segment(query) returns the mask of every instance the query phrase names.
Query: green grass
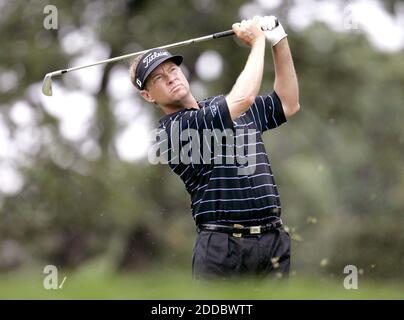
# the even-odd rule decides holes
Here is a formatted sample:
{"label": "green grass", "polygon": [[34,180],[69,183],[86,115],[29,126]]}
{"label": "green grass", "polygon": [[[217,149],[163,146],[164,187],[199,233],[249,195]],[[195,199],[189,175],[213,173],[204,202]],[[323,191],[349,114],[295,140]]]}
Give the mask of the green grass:
{"label": "green grass", "polygon": [[118,275],[108,272],[99,272],[88,270],[72,273],[59,271],[59,284],[66,277],[63,288],[55,290],[47,290],[42,286],[45,275],[39,274],[35,275],[20,273],[0,276],[0,299],[209,299],[320,299],[404,299],[404,283],[380,283],[359,281],[359,288],[355,290],[346,290],[343,286],[343,275],[339,280],[307,278],[292,276],[288,282],[268,281],[260,283],[247,279],[218,284],[196,283],[192,281],[188,270],[184,271],[160,273],[153,271],[141,274],[124,274]]}

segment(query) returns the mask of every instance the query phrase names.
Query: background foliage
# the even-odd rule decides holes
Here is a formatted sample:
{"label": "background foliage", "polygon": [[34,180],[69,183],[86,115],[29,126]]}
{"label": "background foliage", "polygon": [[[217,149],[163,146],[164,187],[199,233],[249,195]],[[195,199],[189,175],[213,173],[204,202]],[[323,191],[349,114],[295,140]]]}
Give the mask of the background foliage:
{"label": "background foliage", "polygon": [[[2,1],[0,24],[2,49],[0,53],[0,73],[12,75],[17,78],[17,84],[8,88],[3,84],[0,94],[0,119],[7,137],[13,141],[23,129],[32,129],[34,144],[18,150],[18,155],[11,159],[0,154],[0,163],[16,167],[25,182],[17,193],[0,192],[0,272],[30,270],[40,275],[44,265],[53,264],[73,271],[93,261],[104,261],[113,272],[133,271],[138,273],[153,267],[169,272],[183,267],[190,274],[191,254],[195,236],[188,195],[179,180],[166,166],[149,164],[146,157],[130,162],[121,159],[116,148],[116,139],[126,126],[115,117],[116,102],[108,89],[113,69],[120,66],[127,69],[129,61],[105,65],[101,70],[98,88],[85,92],[95,100],[95,113],[90,122],[87,137],[71,141],[61,134],[60,119],[47,110],[40,92],[40,83],[45,73],[67,66],[90,47],[69,54],[61,45],[63,37],[74,31],[92,30],[98,44],[106,45],[110,57],[228,29],[233,22],[240,19],[239,10],[244,1],[170,1],[120,0],[108,2],[76,0],[52,2],[58,8],[60,30],[45,30],[42,25],[45,1]],[[404,266],[403,225],[404,172],[401,167],[404,156],[403,108],[404,60],[402,52],[386,53],[376,50],[360,31],[338,33],[319,22],[300,32],[289,28],[285,19],[290,3],[285,1],[274,13],[285,22],[300,84],[302,110],[286,124],[264,136],[279,188],[283,207],[283,217],[291,232],[293,240],[293,269],[296,274],[341,278],[343,267],[349,264],[358,266],[366,279],[401,280]],[[249,50],[230,38],[186,47],[174,51],[184,55],[189,81],[203,86],[206,96],[228,92],[242,68]],[[223,58],[223,72],[219,78],[209,81],[199,79],[195,67],[198,58],[204,50],[216,50]],[[27,128],[13,121],[12,110],[17,102],[24,102],[34,115],[35,123]],[[137,115],[150,115],[155,125],[160,114],[158,110],[132,96]],[[268,49],[262,93],[272,90],[274,76],[271,53]],[[59,88],[69,91],[81,90],[79,83],[67,77],[58,79]],[[81,151],[87,139],[92,139],[99,151],[98,156],[90,157]],[[394,16],[395,1],[389,1],[386,6]]]}

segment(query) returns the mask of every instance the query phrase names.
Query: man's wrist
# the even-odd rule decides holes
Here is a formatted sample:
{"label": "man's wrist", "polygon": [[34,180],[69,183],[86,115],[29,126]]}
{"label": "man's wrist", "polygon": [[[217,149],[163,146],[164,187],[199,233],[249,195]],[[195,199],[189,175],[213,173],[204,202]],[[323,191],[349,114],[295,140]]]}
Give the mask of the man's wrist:
{"label": "man's wrist", "polygon": [[273,29],[269,31],[265,31],[265,36],[272,46],[273,47],[278,44],[281,40],[287,37],[287,35],[281,23],[279,23],[278,26]]}
{"label": "man's wrist", "polygon": [[252,46],[262,45],[264,44],[265,46],[265,42],[266,38],[265,36],[259,36],[261,37],[257,37],[252,43]]}

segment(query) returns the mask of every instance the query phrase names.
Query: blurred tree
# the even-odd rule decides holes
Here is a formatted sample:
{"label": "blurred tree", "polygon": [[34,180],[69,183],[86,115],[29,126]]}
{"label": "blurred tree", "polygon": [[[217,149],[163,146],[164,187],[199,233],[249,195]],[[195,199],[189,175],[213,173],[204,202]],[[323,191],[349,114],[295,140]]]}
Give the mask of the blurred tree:
{"label": "blurred tree", "polygon": [[[108,64],[102,70],[99,88],[85,92],[96,100],[96,110],[87,137],[74,141],[67,139],[60,131],[60,119],[50,113],[39,98],[39,83],[46,72],[63,68],[97,44],[107,45],[110,57],[228,29],[234,21],[239,20],[239,8],[247,2],[239,0],[228,3],[211,0],[199,1],[163,1],[119,0],[111,2],[78,0],[72,2],[54,1],[59,13],[60,30],[46,30],[42,27],[43,9],[47,1],[1,2],[0,37],[4,50],[0,50],[0,79],[17,79],[16,85],[0,86],[0,125],[3,121],[12,140],[22,129],[13,119],[11,112],[17,101],[25,101],[35,116],[39,148],[19,155],[18,167],[26,180],[20,193],[14,195],[0,194],[0,269],[9,269],[34,260],[74,268],[93,256],[109,255],[118,268],[140,270],[165,259],[171,263],[189,263],[194,236],[193,224],[189,211],[189,199],[179,179],[165,166],[154,166],[144,161],[130,163],[122,161],[117,154],[115,142],[123,126],[114,115],[115,101],[108,91],[114,64]],[[335,273],[354,256],[358,263],[369,264],[376,252],[384,252],[390,258],[376,262],[386,276],[399,276],[402,269],[398,268],[401,240],[395,223],[403,211],[404,177],[402,167],[404,136],[402,129],[404,72],[402,53],[386,54],[374,50],[360,32],[340,34],[331,31],[324,24],[316,24],[302,32],[288,31],[300,83],[302,111],[287,124],[267,135],[265,139],[280,190],[285,221],[293,229],[291,233],[295,241],[295,267],[304,270],[317,270],[321,259],[328,258],[331,264],[324,271]],[[229,38],[177,49],[185,56],[184,65],[191,81],[199,80],[210,95],[229,92],[248,55],[248,48]],[[196,60],[204,50],[216,50],[223,58],[223,72],[219,78],[209,82],[200,80],[195,69]],[[79,45],[73,36],[68,42],[65,36],[76,31],[81,34],[87,28],[95,34],[95,42],[75,51],[65,50]],[[273,67],[268,49],[262,93],[271,92],[273,85]],[[99,157],[90,159],[82,154],[81,148],[88,139],[92,139],[101,152]],[[80,89],[78,83],[66,77],[59,80],[68,91]],[[161,114],[157,109],[145,103],[139,112],[151,114],[156,120]],[[281,17],[285,17],[290,3],[286,2],[278,10]],[[3,258],[9,250],[15,253]],[[129,62],[119,62],[126,68]],[[373,234],[377,241],[371,242]]]}

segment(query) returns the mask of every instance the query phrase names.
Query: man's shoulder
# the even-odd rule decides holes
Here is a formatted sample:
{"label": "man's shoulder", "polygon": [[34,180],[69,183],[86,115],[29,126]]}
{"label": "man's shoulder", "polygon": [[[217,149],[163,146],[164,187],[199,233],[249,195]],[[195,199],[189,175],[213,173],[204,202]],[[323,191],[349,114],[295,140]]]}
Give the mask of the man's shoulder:
{"label": "man's shoulder", "polygon": [[212,96],[199,100],[198,103],[200,107],[205,107],[211,104],[214,100],[218,100],[220,98],[225,96],[223,94],[219,94],[219,95]]}
{"label": "man's shoulder", "polygon": [[216,96],[209,96],[211,97],[207,97],[200,100],[198,100],[198,103],[201,107],[202,105],[204,106],[208,105]]}
{"label": "man's shoulder", "polygon": [[195,108],[184,108],[182,109],[177,111],[163,116],[159,119],[159,128],[164,128],[168,126],[174,121],[181,121],[182,118],[190,112],[194,112],[198,110]]}
{"label": "man's shoulder", "polygon": [[185,109],[183,109],[178,111],[177,111],[173,113],[165,115],[159,119],[159,128],[164,128],[172,122],[173,120],[178,118],[179,117],[184,113]]}
{"label": "man's shoulder", "polygon": [[[189,109],[185,108],[170,114],[166,115],[165,115],[159,119],[159,128],[165,128],[170,125],[172,121],[180,120],[180,119],[188,114],[188,112],[193,112],[198,110],[194,108]],[[200,109],[202,109],[206,107],[211,106],[215,107],[214,112],[217,110],[217,103],[221,103],[222,102],[219,102],[224,100],[224,96],[225,95],[221,94],[220,95],[212,96],[207,97],[197,101],[198,105],[199,105]]]}

